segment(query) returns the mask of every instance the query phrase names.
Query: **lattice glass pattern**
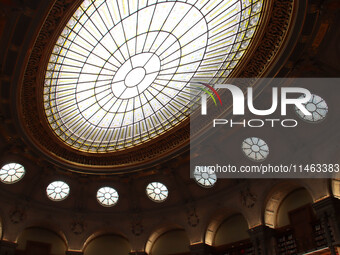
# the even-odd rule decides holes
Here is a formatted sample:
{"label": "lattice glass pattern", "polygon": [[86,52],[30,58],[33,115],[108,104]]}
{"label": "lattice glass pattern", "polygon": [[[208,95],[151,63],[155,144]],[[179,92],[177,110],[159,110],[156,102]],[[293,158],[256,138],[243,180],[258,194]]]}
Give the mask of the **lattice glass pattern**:
{"label": "lattice glass pattern", "polygon": [[44,90],[44,108],[49,125],[60,139],[70,146],[78,150],[96,153],[122,150],[140,144],[158,136],[177,125],[189,116],[189,108],[196,104],[189,86],[189,82],[206,82],[212,84],[225,80],[245,53],[259,24],[263,4],[261,0],[166,1],[162,0],[99,0],[93,1],[85,0],[68,22],[58,39],[50,57],[45,77]]}
{"label": "lattice glass pattern", "polygon": [[25,174],[25,170],[23,166],[17,163],[11,163],[4,165],[0,170],[0,178],[1,182],[8,184],[12,184],[17,182],[21,180]]}
{"label": "lattice glass pattern", "polygon": [[159,182],[153,182],[149,184],[148,185],[146,188],[146,192],[149,198],[154,201],[157,202],[163,202],[168,196],[168,191],[167,187],[163,184]]}
{"label": "lattice glass pattern", "polygon": [[70,190],[69,185],[64,182],[60,181],[56,181],[51,183],[47,186],[46,192],[48,197],[48,198],[54,201],[61,201],[65,199],[69,194]]}
{"label": "lattice glass pattern", "polygon": [[207,188],[212,187],[214,186],[217,180],[217,177],[214,171],[208,169],[205,171],[194,170],[194,178],[195,180],[199,185]]}
{"label": "lattice glass pattern", "polygon": [[312,115],[306,115],[300,111],[297,107],[295,107],[296,113],[303,119],[308,122],[319,122],[323,120],[326,116],[328,112],[328,108],[327,104],[325,100],[319,96],[313,94],[310,100],[305,104],[304,104],[306,108],[311,114]]}
{"label": "lattice glass pattern", "polygon": [[119,197],[118,192],[114,189],[110,187],[101,187],[97,192],[97,200],[102,206],[109,207],[114,206],[118,201]]}
{"label": "lattice glass pattern", "polygon": [[245,155],[250,159],[257,161],[261,161],[266,159],[269,153],[269,148],[266,142],[263,140],[259,138],[255,137],[251,137],[246,139],[245,139],[242,144],[242,149]]}

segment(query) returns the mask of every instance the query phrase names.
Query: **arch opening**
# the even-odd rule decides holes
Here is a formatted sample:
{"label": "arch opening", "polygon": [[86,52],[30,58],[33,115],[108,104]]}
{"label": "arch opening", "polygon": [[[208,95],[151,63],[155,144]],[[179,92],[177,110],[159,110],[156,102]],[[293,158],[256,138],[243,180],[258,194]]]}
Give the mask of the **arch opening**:
{"label": "arch opening", "polygon": [[103,235],[96,237],[89,241],[84,250],[84,255],[97,255],[99,251],[101,255],[128,255],[131,250],[131,246],[128,240],[121,236],[112,234],[106,234],[108,235]]}
{"label": "arch opening", "polygon": [[340,199],[340,179],[333,179],[332,182],[332,192],[334,197]]}
{"label": "arch opening", "polygon": [[230,244],[238,242],[249,239],[248,228],[248,224],[246,220],[242,214],[235,214],[225,219],[219,226],[216,232],[214,239],[213,245],[216,246],[221,246]]}
{"label": "arch opening", "polygon": [[67,249],[67,245],[64,239],[58,234],[48,229],[39,227],[31,227],[25,229],[19,236],[17,240],[18,245],[17,250],[25,252],[28,254],[33,254],[37,253],[41,254],[64,255]]}
{"label": "arch opening", "polygon": [[[294,191],[301,190],[296,193],[297,197],[296,201],[292,198],[290,199],[294,201],[292,201],[285,211],[295,209],[308,203],[312,203],[315,199],[313,195],[310,190],[305,187],[293,182],[283,182],[276,186],[270,191],[268,196],[264,205],[264,218],[263,220],[265,225],[271,228],[278,228],[278,214],[281,206],[281,210],[283,210],[281,205],[286,198],[292,193],[292,197],[294,197]],[[281,220],[286,221],[288,216]],[[283,223],[282,222],[281,227]]]}
{"label": "arch opening", "polygon": [[162,234],[154,241],[149,253],[151,255],[177,254],[182,254],[189,253],[190,251],[189,246],[190,248],[190,241],[186,233],[183,229],[174,229],[166,232]]}
{"label": "arch opening", "polygon": [[291,224],[291,220],[290,217],[292,213],[299,208],[309,205],[314,202],[312,198],[306,189],[302,188],[299,188],[289,193],[282,201],[278,209],[276,221],[278,221],[276,225],[278,228],[286,226]]}

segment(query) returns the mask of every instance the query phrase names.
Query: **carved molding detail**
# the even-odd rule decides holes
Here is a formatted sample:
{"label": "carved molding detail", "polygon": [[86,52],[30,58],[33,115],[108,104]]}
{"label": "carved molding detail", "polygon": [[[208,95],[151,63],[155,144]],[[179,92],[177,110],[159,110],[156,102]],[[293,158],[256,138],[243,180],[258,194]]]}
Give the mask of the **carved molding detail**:
{"label": "carved molding detail", "polygon": [[254,193],[250,191],[249,187],[247,187],[240,191],[242,205],[248,208],[253,208],[257,201],[257,197]]}
{"label": "carved molding detail", "polygon": [[14,224],[17,224],[21,222],[25,219],[26,215],[26,213],[24,209],[23,208],[15,207],[17,208],[13,208],[9,213],[9,217],[10,221]]}
{"label": "carved molding detail", "polygon": [[144,231],[144,227],[142,223],[142,219],[139,213],[132,215],[131,225],[131,229],[132,233],[136,236],[140,236]]}
{"label": "carved molding detail", "polygon": [[[65,165],[74,166],[78,170],[86,172],[90,171],[95,172],[110,172],[121,171],[125,168],[143,164],[157,158],[165,157],[175,150],[188,144],[190,137],[190,129],[189,120],[184,122],[174,129],[154,140],[126,151],[103,154],[95,154],[79,152],[70,148],[58,139],[50,129],[42,114],[36,114],[40,112],[43,106],[39,104],[42,93],[43,83],[47,60],[55,42],[56,34],[60,31],[71,12],[80,1],[56,0],[39,34],[32,50],[22,82],[21,87],[20,101],[21,109],[19,114],[26,132],[33,142],[41,151]],[[282,43],[288,29],[293,7],[293,0],[281,0],[277,1],[273,1],[273,6],[268,24],[263,28],[265,32],[253,53],[248,63],[243,64],[239,77],[257,77],[266,69],[278,51]],[[91,167],[98,170],[87,170]],[[213,110],[218,112],[218,107]]]}
{"label": "carved molding detail", "polygon": [[277,1],[273,1],[273,7],[268,24],[261,42],[257,48],[256,47],[255,53],[247,64],[245,69],[241,73],[240,77],[247,78],[260,77],[262,73],[269,65],[282,44],[288,30],[293,9],[293,0],[281,0]]}
{"label": "carved molding detail", "polygon": [[189,226],[194,227],[196,227],[199,223],[200,220],[196,212],[196,208],[194,207],[190,208],[187,212],[187,218]]}
{"label": "carved molding detail", "polygon": [[76,234],[74,235],[79,235],[83,233],[84,232],[86,227],[83,221],[73,221],[71,224],[70,228],[71,228],[72,233]]}

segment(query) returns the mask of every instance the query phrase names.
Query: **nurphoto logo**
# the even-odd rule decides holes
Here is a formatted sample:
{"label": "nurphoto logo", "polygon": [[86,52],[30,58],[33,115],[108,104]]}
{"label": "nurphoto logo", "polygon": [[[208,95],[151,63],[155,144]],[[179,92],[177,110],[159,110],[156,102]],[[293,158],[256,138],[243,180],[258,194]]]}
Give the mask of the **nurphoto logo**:
{"label": "nurphoto logo", "polygon": [[[207,96],[208,94],[216,106],[218,105],[216,101],[215,96],[219,101],[220,105],[223,106],[222,100],[217,90],[227,89],[231,93],[233,102],[232,109],[232,115],[239,116],[245,115],[245,105],[247,105],[249,111],[256,116],[268,116],[274,113],[280,106],[280,112],[281,116],[287,116],[287,105],[293,105],[305,115],[308,116],[313,115],[307,110],[306,105],[312,97],[311,92],[307,89],[299,87],[280,87],[282,88],[274,87],[272,89],[272,102],[269,109],[255,109],[254,102],[253,88],[248,86],[246,96],[244,93],[239,87],[231,84],[215,84],[213,89],[211,85],[204,83],[198,83],[202,86],[194,85],[194,89],[199,89],[204,93],[201,93],[201,115],[207,115]],[[299,123],[294,119],[253,119],[236,122],[231,119],[230,120],[224,119],[213,119],[213,127],[220,125],[225,125],[229,124],[231,128],[236,125],[241,125],[245,127],[262,127],[267,123],[274,127],[276,122],[280,122],[282,127],[295,127]]]}

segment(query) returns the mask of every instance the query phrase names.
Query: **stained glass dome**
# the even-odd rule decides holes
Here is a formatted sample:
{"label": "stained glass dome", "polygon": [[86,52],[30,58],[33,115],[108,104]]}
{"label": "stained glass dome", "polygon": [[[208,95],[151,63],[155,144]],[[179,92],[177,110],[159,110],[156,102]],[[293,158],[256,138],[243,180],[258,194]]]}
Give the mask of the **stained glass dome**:
{"label": "stained glass dome", "polygon": [[193,103],[189,86],[191,82],[203,81],[212,84],[223,81],[230,74],[247,50],[259,24],[263,4],[261,0],[168,1],[122,0],[85,0],[69,20],[58,39],[52,51],[46,71],[44,87],[44,108],[48,122],[54,133],[68,146],[81,151],[96,153],[103,153],[121,150],[146,142],[161,135],[185,120]]}

